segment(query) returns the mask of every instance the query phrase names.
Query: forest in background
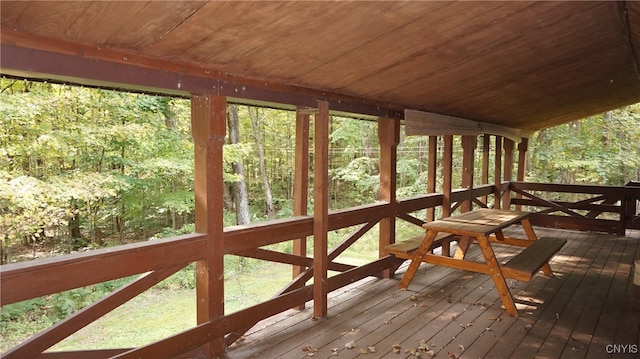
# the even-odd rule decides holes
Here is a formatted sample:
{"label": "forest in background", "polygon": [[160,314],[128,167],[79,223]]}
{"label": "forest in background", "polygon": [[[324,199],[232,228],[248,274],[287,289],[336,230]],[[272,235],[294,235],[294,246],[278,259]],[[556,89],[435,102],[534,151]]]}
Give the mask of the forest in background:
{"label": "forest in background", "polygon": [[[1,264],[194,232],[193,147],[189,99],[147,95],[3,78],[0,82],[0,205]],[[228,110],[228,134],[224,152],[226,186],[224,216],[225,226],[291,216],[294,172],[295,116],[294,112],[229,104]],[[640,180],[640,103],[600,115],[537,132],[529,141],[526,181],[618,185]],[[330,209],[345,208],[377,201],[379,184],[377,123],[349,118],[332,117],[330,124]],[[4,306],[0,310],[0,353],[109,293],[133,278],[123,278]],[[277,274],[285,284],[291,274],[278,268],[267,268],[263,261],[225,255],[225,310],[231,310],[257,303],[272,295],[275,289],[265,291],[263,278],[254,279],[253,272],[273,270],[271,285],[278,286]],[[399,199],[425,193],[427,188],[428,139],[424,137],[405,137],[402,130],[397,162],[397,190]],[[190,264],[152,289],[169,291],[189,299],[195,286],[195,268]],[[352,247],[349,260],[366,260],[368,255],[377,256],[377,239],[373,230]],[[454,139],[453,188],[459,187],[462,161],[460,137]],[[125,345],[141,345],[155,334],[143,325],[144,339],[132,338]],[[481,153],[476,153],[476,179],[480,178]],[[340,240],[340,232],[328,234],[330,245]],[[284,242],[279,250],[290,252],[290,242]],[[400,221],[396,232],[410,231]],[[314,209],[310,193],[309,214]],[[145,306],[140,317],[148,317]]]}
{"label": "forest in background", "polygon": [[[189,99],[147,95],[3,78],[0,83],[0,230],[2,234],[2,263],[193,232],[193,146],[191,132]],[[225,225],[232,225],[292,216],[295,129],[295,113],[288,111],[233,105],[229,105],[227,143],[224,149],[226,191],[225,196]],[[526,180],[535,182],[621,185],[631,180],[640,181],[640,105],[635,105],[537,132],[531,139]],[[378,192],[378,146],[377,123],[347,118],[332,117],[330,127],[330,150],[331,210],[376,201]],[[406,137],[402,134],[397,163],[399,198],[426,192],[428,143],[427,137]],[[454,148],[454,166],[461,166],[461,149],[458,144]],[[453,188],[460,185],[459,170],[454,169]]]}

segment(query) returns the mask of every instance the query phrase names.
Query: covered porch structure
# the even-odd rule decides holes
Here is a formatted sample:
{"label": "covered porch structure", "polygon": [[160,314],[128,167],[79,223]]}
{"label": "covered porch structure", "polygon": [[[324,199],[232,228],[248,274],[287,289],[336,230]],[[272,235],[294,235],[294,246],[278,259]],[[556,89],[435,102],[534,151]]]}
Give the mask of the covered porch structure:
{"label": "covered porch structure", "polygon": [[[442,357],[450,353],[472,357],[600,355],[611,345],[638,345],[638,293],[631,283],[631,262],[638,257],[638,186],[561,185],[524,182],[528,139],[532,132],[640,101],[640,4],[633,2],[303,2],[67,2],[1,1],[1,74],[7,76],[187,97],[191,98],[195,167],[196,233],[178,237],[2,266],[0,270],[1,305],[136,274],[142,276],[111,295],[2,354],[4,358],[66,357],[91,358],[230,357],[331,356],[337,347],[340,358],[367,350],[368,356],[392,354],[396,343],[403,354],[422,340]],[[569,242],[551,264],[557,266],[558,278],[537,277],[512,289],[521,306],[517,318],[503,315],[489,277],[425,266],[410,291],[398,292],[396,272],[403,262],[388,254],[384,247],[404,238],[396,238],[397,219],[418,225],[435,220],[437,208],[443,217],[483,207],[518,209],[538,208],[531,221],[538,227],[566,228],[572,231],[539,229],[542,236],[565,237]],[[296,161],[294,217],[233,228],[223,226],[223,145],[225,140],[228,102],[296,110]],[[184,332],[142,347],[55,353],[46,349],[192,262],[197,264],[197,324]],[[378,122],[380,184],[379,201],[343,210],[329,209],[328,176],[329,118],[333,114]],[[292,265],[293,280],[270,300],[228,315],[224,310],[224,255],[239,255]],[[430,136],[429,173],[424,195],[399,199],[396,193],[396,152],[402,125],[410,133]],[[379,259],[359,267],[338,262],[337,257],[377,224],[379,229]],[[462,189],[452,189],[454,139],[459,136],[463,148]],[[357,226],[336,248],[328,248],[327,231]],[[293,253],[279,253],[262,247],[293,240]],[[575,202],[553,200],[551,193],[579,194]],[[439,250],[447,257],[456,244],[445,240]],[[345,350],[342,341],[352,333],[357,347]],[[308,255],[303,239],[313,235],[313,255]],[[311,303],[310,308],[292,316],[289,309]],[[482,152],[482,168],[474,169],[475,152]],[[311,126],[314,134],[313,157],[308,145]],[[256,323],[276,322],[261,331]],[[310,192],[314,212],[306,212]],[[415,214],[426,209],[426,219]]]}

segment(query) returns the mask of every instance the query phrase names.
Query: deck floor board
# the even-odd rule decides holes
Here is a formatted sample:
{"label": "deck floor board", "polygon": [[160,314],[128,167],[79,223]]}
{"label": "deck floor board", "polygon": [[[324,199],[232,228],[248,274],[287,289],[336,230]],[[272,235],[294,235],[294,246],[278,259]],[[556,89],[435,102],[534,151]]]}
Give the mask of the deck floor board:
{"label": "deck floor board", "polygon": [[[308,358],[310,353],[303,348],[314,349],[313,358],[411,358],[409,351],[417,349],[421,342],[429,345],[437,357],[480,358],[630,358],[638,356],[607,353],[607,345],[640,344],[640,287],[633,285],[633,261],[640,257],[640,231],[629,231],[625,237],[597,233],[535,228],[539,237],[565,238],[568,242],[550,262],[556,276],[552,278],[537,274],[529,283],[509,279],[508,283],[520,314],[516,319],[505,312],[490,276],[427,264],[423,264],[407,290],[399,290],[397,286],[406,266],[401,268],[393,280],[368,278],[331,294],[329,316],[313,322],[310,302],[304,311],[289,311],[258,324],[247,334],[246,339],[232,346],[227,353],[229,359],[262,358]],[[502,263],[516,252],[510,247],[495,246],[496,255]],[[518,227],[505,231],[509,236],[522,237],[524,232]],[[476,245],[469,250],[469,257],[482,258]],[[344,346],[349,342],[356,344],[352,350]],[[394,353],[394,345],[399,345],[399,353]]]}

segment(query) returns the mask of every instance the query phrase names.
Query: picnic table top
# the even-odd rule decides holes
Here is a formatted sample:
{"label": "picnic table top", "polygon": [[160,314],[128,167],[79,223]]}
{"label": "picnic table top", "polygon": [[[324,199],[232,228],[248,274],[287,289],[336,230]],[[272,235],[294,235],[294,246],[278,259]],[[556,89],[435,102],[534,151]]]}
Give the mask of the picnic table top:
{"label": "picnic table top", "polygon": [[493,209],[480,209],[430,222],[424,224],[423,228],[427,230],[432,230],[466,236],[471,236],[475,237],[479,235],[487,236],[490,234],[495,233],[511,225],[519,222],[531,214],[530,212]]}

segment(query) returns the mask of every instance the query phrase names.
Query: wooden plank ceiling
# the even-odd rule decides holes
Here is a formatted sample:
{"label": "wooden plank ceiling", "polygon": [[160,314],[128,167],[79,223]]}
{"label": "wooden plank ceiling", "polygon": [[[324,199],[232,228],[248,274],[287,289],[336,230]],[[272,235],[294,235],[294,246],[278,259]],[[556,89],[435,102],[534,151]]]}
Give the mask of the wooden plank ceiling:
{"label": "wooden plank ceiling", "polygon": [[[239,78],[368,100],[392,105],[398,109],[415,109],[528,130],[544,128],[640,101],[640,76],[637,68],[640,55],[640,3],[622,2],[285,2],[94,1],[53,2],[1,1],[2,42],[21,46],[19,39],[30,38],[61,40],[68,43],[116,51],[176,65],[196,67]],[[11,69],[3,68],[1,72],[11,74]]]}

